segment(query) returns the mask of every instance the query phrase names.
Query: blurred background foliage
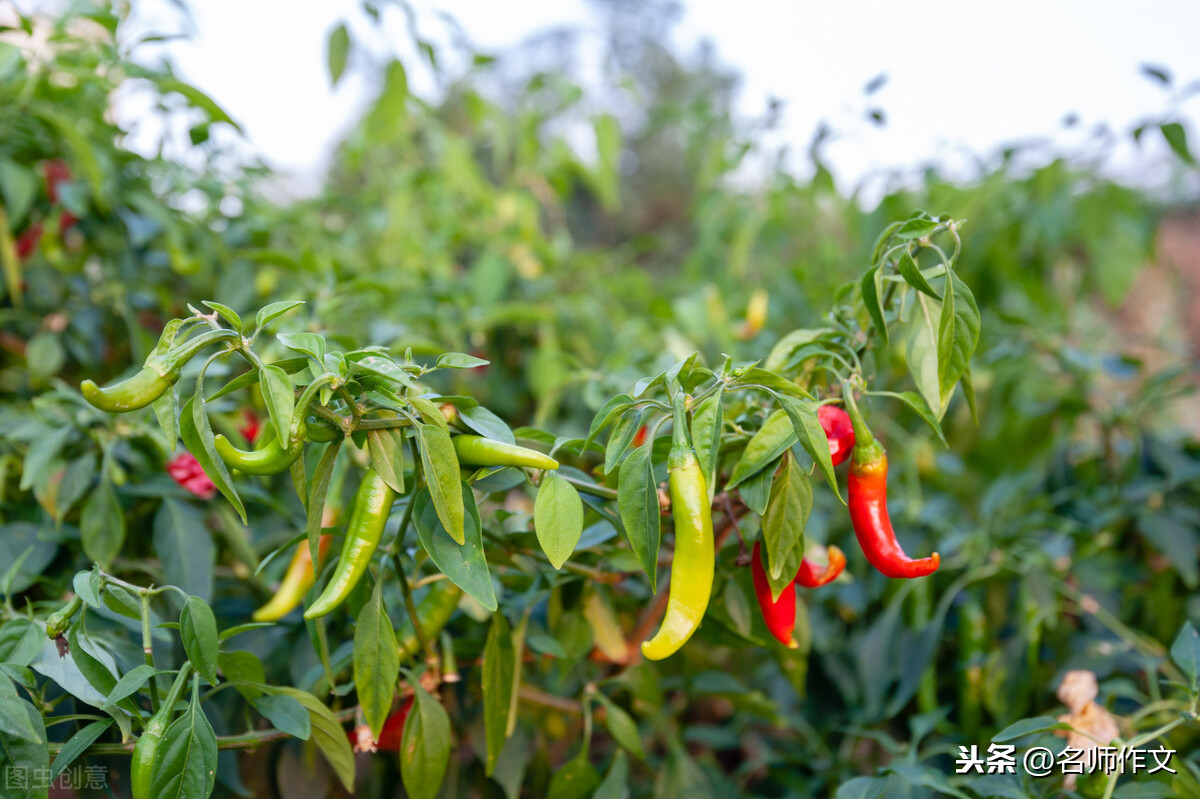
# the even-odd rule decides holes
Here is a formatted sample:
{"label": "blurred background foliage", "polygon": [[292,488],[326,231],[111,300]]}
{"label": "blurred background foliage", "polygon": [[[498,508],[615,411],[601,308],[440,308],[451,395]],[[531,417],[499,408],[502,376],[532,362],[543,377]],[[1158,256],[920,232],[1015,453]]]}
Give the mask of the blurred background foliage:
{"label": "blurred background foliage", "polygon": [[[1054,685],[1072,667],[1096,671],[1107,707],[1119,716],[1154,701],[1167,646],[1186,619],[1200,624],[1200,458],[1194,397],[1200,287],[1200,219],[1190,196],[1158,197],[1106,177],[1104,149],[1047,156],[1033,145],[980,156],[976,178],[946,178],[935,165],[889,185],[877,202],[837,188],[820,158],[829,129],[808,142],[806,175],[795,175],[759,143],[772,119],[737,120],[730,109],[736,80],[709,51],[684,56],[665,47],[670,6],[611,2],[601,81],[583,81],[568,32],[532,41],[522,56],[477,56],[462,74],[440,74],[445,92],[432,98],[410,94],[405,65],[334,30],[329,42],[332,79],[353,68],[378,80],[378,96],[339,146],[324,184],[314,196],[281,202],[266,170],[233,155],[236,121],[125,36],[119,13],[102,8],[8,22],[0,41],[0,255],[5,277],[0,319],[0,550],[8,563],[36,540],[13,585],[34,601],[56,600],[85,560],[78,547],[78,504],[103,469],[121,488],[131,559],[145,556],[159,498],[185,513],[216,564],[208,592],[243,613],[254,599],[230,549],[244,532],[260,554],[287,537],[264,491],[249,529],[173,487],[141,421],[101,417],[68,400],[80,378],[110,379],[142,359],[165,322],[206,297],[245,311],[275,300],[306,300],[291,322],[345,343],[382,345],[424,356],[451,349],[489,359],[488,368],[455,373],[441,390],[472,395],[508,421],[579,436],[605,399],[691,352],[756,360],[790,329],[816,326],[841,284],[861,273],[880,230],[918,208],[966,219],[959,273],[975,293],[985,321],[975,365],[978,425],[960,401],[946,415],[948,450],[909,412],[873,416],[893,458],[893,516],[913,551],[941,550],[945,566],[933,579],[900,586],[869,572],[852,553],[849,579],[805,597],[800,651],[729,648],[724,637],[751,634],[749,576],[715,587],[725,604],[701,642],[661,667],[636,666],[614,676],[583,658],[570,667],[538,665],[563,695],[608,676],[655,744],[632,769],[635,794],[805,796],[931,795],[956,752],[1025,716],[1055,713]],[[550,710],[519,733],[531,759],[506,787],[464,770],[455,790],[474,795],[542,795],[552,770],[573,752],[580,721]],[[189,144],[184,157],[126,150],[117,107],[130,93],[145,98]],[[1170,108],[1134,133],[1166,137],[1181,175],[1196,169],[1183,127]],[[825,491],[808,526],[813,539],[847,543],[850,525]],[[257,793],[265,759],[296,765],[296,750],[258,752],[241,776]],[[964,795],[1047,795],[1050,781],[1016,782]],[[28,442],[63,435],[62,453],[49,463],[29,463]],[[647,597],[629,591],[612,595],[626,629]],[[1195,726],[1176,729],[1168,743],[1196,762]],[[1185,768],[1163,795],[1199,795],[1194,769]],[[897,341],[876,362],[884,383],[906,355]],[[766,292],[769,310],[762,326],[744,320],[754,292]],[[391,765],[374,764],[362,795],[381,795]],[[574,611],[551,634],[588,638]],[[277,656],[265,661],[281,680],[300,668]],[[243,784],[223,756],[222,791]],[[592,759],[603,767],[611,750],[598,733]],[[70,176],[47,181],[46,163],[62,161]],[[431,68],[440,69],[436,50],[422,47]]]}

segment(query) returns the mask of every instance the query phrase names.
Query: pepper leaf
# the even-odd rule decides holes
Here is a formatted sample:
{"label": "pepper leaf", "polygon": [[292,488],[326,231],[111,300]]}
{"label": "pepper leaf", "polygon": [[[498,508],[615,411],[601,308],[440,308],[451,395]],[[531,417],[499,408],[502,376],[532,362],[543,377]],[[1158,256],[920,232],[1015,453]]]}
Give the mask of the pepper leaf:
{"label": "pepper leaf", "polygon": [[[763,522],[762,531],[769,564],[767,575],[772,588],[773,597],[777,600],[781,592],[795,577],[804,548],[804,531],[812,506],[813,499],[810,481],[789,453],[784,456],[780,470],[775,477]],[[796,568],[791,568],[794,561]]]}
{"label": "pepper leaf", "polygon": [[413,518],[421,543],[439,569],[456,585],[471,596],[489,611],[495,611],[498,605],[483,549],[480,517],[470,486],[459,482],[459,494],[466,510],[464,528],[464,543],[460,546],[450,538],[440,520],[427,489],[416,493]]}
{"label": "pepper leaf", "polygon": [[723,421],[722,390],[718,389],[715,393],[701,402],[695,409],[691,424],[691,435],[696,457],[706,481],[710,503],[715,495],[716,481],[716,470],[718,462]]}
{"label": "pepper leaf", "polygon": [[196,682],[188,709],[166,729],[157,749],[152,769],[151,794],[156,797],[210,797],[215,785],[218,753],[215,733],[199,703],[199,688]]}
{"label": "pepper leaf", "polygon": [[494,770],[506,737],[513,685],[514,653],[509,624],[502,613],[495,613],[484,648],[482,686],[484,705],[484,718],[486,745],[486,763],[485,772],[489,777]]}
{"label": "pepper leaf", "polygon": [[534,525],[539,543],[555,569],[560,569],[574,550],[583,530],[583,505],[578,492],[568,481],[554,471],[544,473],[534,506]]}
{"label": "pepper leaf", "polygon": [[657,561],[661,532],[661,521],[657,487],[655,482],[651,457],[654,441],[648,441],[643,445],[635,449],[622,464],[619,474],[618,505],[622,522],[631,547],[639,562],[649,579],[651,592],[656,591]]}
{"label": "pepper leaf", "polygon": [[414,701],[405,722],[401,740],[400,757],[401,777],[406,793],[414,799],[432,799],[436,797],[443,781],[449,761],[451,742],[449,717],[443,705],[423,688],[417,679],[412,679]]}
{"label": "pepper leaf", "polygon": [[423,469],[428,492],[441,523],[452,539],[460,545],[465,542],[464,521],[464,507],[460,487],[459,462],[450,437],[446,431],[434,425],[418,424],[416,426]]}
{"label": "pepper leaf", "polygon": [[354,635],[353,664],[355,686],[359,704],[375,739],[378,740],[390,711],[399,673],[399,659],[394,629],[387,615],[382,593],[382,582],[377,582],[371,598],[363,607],[357,619]]}
{"label": "pepper leaf", "polygon": [[198,597],[189,596],[181,613],[180,620],[180,633],[185,652],[200,676],[213,685],[217,685],[217,663],[219,647],[219,641],[215,617],[209,605]]}

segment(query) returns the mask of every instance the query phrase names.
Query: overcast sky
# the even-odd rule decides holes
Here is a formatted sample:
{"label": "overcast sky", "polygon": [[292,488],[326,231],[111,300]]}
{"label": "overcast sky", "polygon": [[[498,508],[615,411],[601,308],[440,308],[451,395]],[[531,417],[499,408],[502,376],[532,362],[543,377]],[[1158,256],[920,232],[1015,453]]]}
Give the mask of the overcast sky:
{"label": "overcast sky", "polygon": [[[827,150],[840,186],[851,189],[867,174],[883,168],[910,169],[929,159],[962,164],[964,152],[986,153],[1009,141],[1051,136],[1065,145],[1081,140],[1100,121],[1124,134],[1140,119],[1168,109],[1168,93],[1138,72],[1146,61],[1169,68],[1179,86],[1200,78],[1200,3],[1166,0],[1069,2],[1013,0],[1004,3],[954,2],[797,2],[758,0],[685,0],[674,43],[684,51],[710,39],[720,60],[743,75],[737,110],[746,116],[761,115],[770,96],[784,101],[784,125],[771,141],[802,152],[821,119],[848,133]],[[364,82],[354,75],[331,91],[325,64],[327,33],[343,19],[369,37],[357,2],[321,0],[206,0],[193,4],[194,38],[166,46],[183,76],[214,96],[244,127],[253,148],[303,186],[315,186],[333,144],[369,99]],[[444,42],[448,28],[435,12],[449,11],[480,49],[499,54],[547,26],[568,25],[596,29],[593,9],[582,0],[414,0],[423,35]],[[1156,137],[1141,157],[1129,147],[1119,153],[1113,168],[1132,178],[1163,160],[1164,150]],[[862,123],[864,83],[884,71],[890,79],[874,99],[888,114],[882,130]],[[135,4],[148,24],[171,20],[167,0],[140,0]],[[408,58],[413,90],[428,96],[436,89],[430,76],[416,69]],[[1200,99],[1180,108],[1195,138]],[[1061,124],[1068,111],[1078,114],[1082,124],[1067,132]],[[394,25],[388,32],[397,42],[405,38],[403,29]]]}

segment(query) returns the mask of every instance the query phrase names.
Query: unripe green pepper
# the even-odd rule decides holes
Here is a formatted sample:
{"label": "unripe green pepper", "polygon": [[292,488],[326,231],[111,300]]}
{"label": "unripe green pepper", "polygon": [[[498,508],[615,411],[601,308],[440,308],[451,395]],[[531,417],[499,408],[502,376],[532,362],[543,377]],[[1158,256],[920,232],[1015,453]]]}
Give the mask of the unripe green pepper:
{"label": "unripe green pepper", "polygon": [[509,466],[524,467],[547,470],[556,470],[560,464],[549,456],[535,450],[474,435],[459,435],[452,438],[460,464],[487,466]]}
{"label": "unripe green pepper", "polygon": [[131,764],[131,785],[132,799],[153,799],[150,789],[153,775],[153,767],[159,744],[173,714],[173,709],[192,671],[190,663],[185,663],[158,711],[146,724],[134,747]]}
{"label": "unripe green pepper", "polygon": [[687,423],[681,391],[675,401],[674,442],[668,458],[668,477],[675,534],[675,548],[670,580],[670,590],[666,613],[661,626],[655,636],[641,645],[642,654],[650,660],[660,660],[677,652],[699,627],[711,594],[715,564],[714,537],[710,505],[705,477],[694,452],[687,440]]}
{"label": "unripe green pepper", "polygon": [[96,408],[112,413],[122,413],[134,411],[151,404],[166,392],[179,379],[183,366],[201,350],[214,343],[236,339],[238,334],[232,330],[212,330],[173,348],[169,347],[182,320],[174,320],[164,331],[158,347],[147,358],[142,369],[132,377],[110,386],[100,387],[91,380],[84,380],[79,387],[86,400]]}
{"label": "unripe green pepper", "polygon": [[395,493],[378,474],[374,469],[368,469],[359,487],[349,523],[346,538],[335,573],[322,593],[304,613],[304,619],[313,619],[327,614],[342,604],[366,571],[380,540],[391,507],[396,497]]}
{"label": "unripe green pepper", "polygon": [[222,434],[215,435],[214,442],[216,451],[226,464],[247,474],[260,475],[275,475],[287,470],[302,453],[306,438],[306,427],[302,424],[293,430],[291,441],[285,447],[272,432],[273,424],[267,427],[268,434],[264,435],[262,446],[252,451],[238,449]]}
{"label": "unripe green pepper", "polygon": [[54,639],[66,632],[73,617],[78,611],[82,605],[81,597],[73,596],[64,606],[47,617],[46,624],[46,631],[48,638]]}

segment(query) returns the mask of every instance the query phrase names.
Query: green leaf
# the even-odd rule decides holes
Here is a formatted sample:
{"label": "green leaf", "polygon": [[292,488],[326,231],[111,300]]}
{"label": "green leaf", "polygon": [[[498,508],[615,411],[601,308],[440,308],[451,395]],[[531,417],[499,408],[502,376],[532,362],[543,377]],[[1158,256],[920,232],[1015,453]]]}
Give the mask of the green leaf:
{"label": "green leaf", "polygon": [[758,387],[766,390],[774,394],[781,394],[800,399],[813,399],[811,394],[793,382],[773,372],[757,367],[748,368],[732,383],[730,387]]}
{"label": "green leaf", "polygon": [[107,569],[122,549],[126,535],[125,516],[115,492],[110,482],[105,478],[91,493],[82,508],[80,523],[80,536],[83,550],[88,559]]}
{"label": "green leaf", "polygon": [[220,303],[206,300],[202,304],[215,311],[233,328],[240,333],[243,331],[243,324],[239,315],[229,307]]}
{"label": "green leaf", "polygon": [[198,378],[195,394],[183,406],[180,419],[180,435],[185,446],[197,460],[217,488],[236,509],[243,522],[248,522],[244,506],[234,487],[231,476],[224,462],[216,453],[213,433],[206,413],[202,390],[203,380]]}
{"label": "green leaf", "polygon": [[597,412],[593,418],[585,444],[584,449],[588,447],[599,433],[605,429],[634,402],[629,395],[623,394],[614,397],[607,401]]}
{"label": "green leaf", "polygon": [[1171,149],[1182,161],[1190,166],[1196,166],[1196,161],[1190,150],[1187,140],[1187,134],[1185,128],[1177,121],[1160,125],[1161,133]]}
{"label": "green leaf", "polygon": [[389,487],[399,494],[405,493],[405,438],[402,430],[394,428],[373,430],[368,433],[368,447],[371,457],[371,465]]}
{"label": "green leaf", "polygon": [[485,773],[490,777],[505,741],[512,696],[514,665],[514,650],[508,623],[502,613],[495,613],[486,641],[483,653],[482,684],[486,746],[486,762]]}
{"label": "green leaf", "polygon": [[437,567],[456,585],[471,596],[489,611],[495,611],[498,606],[483,547],[480,517],[471,489],[464,483],[459,483],[459,492],[466,510],[464,543],[460,545],[449,537],[436,512],[427,489],[416,493],[413,518],[421,543]]}
{"label": "green leaf", "polygon": [[31,720],[25,710],[27,703],[19,696],[13,683],[7,676],[0,674],[0,736],[11,738],[36,744],[45,744],[47,739],[39,716],[36,724]]}
{"label": "green leaf", "polygon": [[922,396],[914,392],[866,391],[865,394],[869,396],[884,396],[898,399],[910,407],[932,430],[943,444],[947,443],[939,421]]}
{"label": "green leaf", "polygon": [[942,402],[941,385],[939,378],[938,336],[941,302],[919,293],[914,295],[910,317],[905,324],[906,357],[909,371],[918,390],[925,399],[937,420],[944,416],[945,408]]}
{"label": "green leaf", "polygon": [[539,543],[555,569],[560,569],[574,550],[583,531],[583,504],[575,487],[555,472],[549,471],[543,474],[534,506],[534,526]]}
{"label": "green leaf", "polygon": [[460,489],[461,479],[459,475],[460,466],[450,437],[446,431],[434,425],[418,424],[416,426],[423,469],[427,490],[443,526],[453,540],[461,545],[465,542],[464,521],[464,506]]}
{"label": "green leaf", "polygon": [[1069,725],[1063,723],[1052,717],[1046,716],[1035,717],[1023,719],[1010,725],[992,737],[992,743],[1001,743],[1034,734],[1057,730],[1069,729]]}
{"label": "green leaf", "polygon": [[112,720],[103,720],[90,723],[78,731],[65,742],[54,760],[49,779],[53,782],[90,746],[113,724]]}
{"label": "green leaf", "polygon": [[[319,537],[324,511],[325,501],[334,467],[343,442],[342,440],[336,440],[326,446],[319,458],[306,493],[306,536],[313,564],[318,562]],[[303,458],[299,458],[296,463],[303,464]]]}
{"label": "green leaf", "polygon": [[310,740],[312,729],[310,715],[306,708],[295,698],[283,695],[266,695],[256,697],[252,703],[256,711],[269,721],[276,729],[301,740]]}
{"label": "green leaf", "polygon": [[360,707],[375,739],[379,739],[384,724],[390,712],[399,674],[399,658],[394,630],[384,605],[382,591],[382,582],[376,582],[371,598],[363,607],[357,618],[354,634],[353,666],[355,686]]}
{"label": "green leaf", "polygon": [[764,363],[764,368],[768,371],[777,372],[787,367],[795,358],[797,353],[803,350],[812,349],[811,345],[833,332],[831,328],[819,328],[817,329],[800,329],[794,330],[785,335],[773,346]]}
{"label": "green leaf", "polygon": [[348,30],[345,24],[340,24],[329,34],[327,59],[329,72],[331,80],[331,85],[336,86],[343,74],[347,64],[349,51],[351,43]]}
{"label": "green leaf", "polygon": [[780,470],[775,476],[766,513],[763,519],[762,530],[769,567],[766,572],[772,583],[773,596],[777,599],[781,590],[795,578],[796,570],[787,573],[785,566],[790,566],[797,553],[802,557],[804,546],[804,531],[813,503],[812,489],[808,478],[789,453],[784,456]]}
{"label": "green leaf", "polygon": [[619,122],[612,114],[601,114],[594,118],[593,123],[598,161],[594,174],[593,182],[602,207],[607,212],[613,212],[620,207],[620,154],[622,147],[622,137]]}
{"label": "green leaf", "polygon": [[716,471],[719,459],[721,436],[723,425],[722,389],[718,389],[716,393],[708,397],[697,406],[693,414],[691,425],[691,437],[696,457],[706,481],[710,504],[715,494],[716,484]]}
{"label": "green leaf", "polygon": [[[13,712],[23,712],[25,720],[21,726],[27,725],[34,730],[36,741],[9,735],[0,728],[0,771],[6,772],[11,768],[20,768],[35,776],[47,773],[49,769],[48,747],[43,718],[33,704],[18,698],[19,705],[13,707]],[[44,783],[40,783],[31,777],[26,788],[11,786],[6,787],[5,799],[46,799],[48,793]],[[0,715],[7,715],[7,709],[0,706]]]}
{"label": "green leaf", "polygon": [[932,220],[921,218],[914,218],[906,221],[894,234],[897,239],[906,240],[916,239],[930,234],[938,227],[938,223]]}
{"label": "green leaf", "polygon": [[270,322],[295,308],[305,304],[303,301],[282,301],[269,304],[260,309],[256,315],[255,323],[257,329],[261,330]]}
{"label": "green leaf", "polygon": [[592,795],[592,799],[629,799],[629,788],[628,784],[629,772],[628,758],[624,750],[618,750],[615,755],[607,773],[601,783]]}
{"label": "green leaf", "polygon": [[622,457],[629,448],[642,424],[645,414],[645,410],[638,410],[634,412],[625,414],[614,428],[610,436],[605,452],[604,473],[609,474],[620,462]]}
{"label": "green leaf", "polygon": [[1191,690],[1194,694],[1200,681],[1200,634],[1189,620],[1184,624],[1172,646],[1170,652],[1172,659],[1190,680]]}
{"label": "green leaf", "polygon": [[278,440],[285,445],[291,440],[290,432],[295,406],[295,393],[286,372],[278,366],[267,364],[262,367],[260,383],[264,400],[278,436]]}
{"label": "green leaf", "polygon": [[941,299],[926,278],[909,252],[903,251],[897,262],[897,269],[899,273],[910,286],[936,299]]}
{"label": "green leaf", "polygon": [[883,308],[880,300],[881,278],[881,266],[874,266],[865,273],[860,284],[863,303],[871,318],[876,332],[886,346],[889,341],[889,333],[884,319]]}
{"label": "green leaf", "polygon": [[506,423],[492,412],[481,405],[472,406],[459,408],[459,417],[464,424],[473,431],[484,437],[510,444],[516,441],[513,432]]}
{"label": "green leaf", "polygon": [[272,687],[272,693],[290,697],[297,701],[308,711],[311,728],[311,737],[334,770],[346,791],[353,793],[355,772],[354,754],[342,725],[326,706],[310,693],[296,688],[288,687]]}
{"label": "green leaf", "polygon": [[173,673],[168,671],[160,671],[147,664],[141,664],[132,669],[120,678],[114,687],[109,693],[104,704],[101,709],[106,710],[135,693],[152,677],[158,674]]}
{"label": "green leaf", "polygon": [[738,461],[735,465],[726,484],[726,490],[735,488],[770,464],[798,441],[793,424],[786,410],[776,410],[768,416],[759,430],[751,437]]}
{"label": "green leaf", "polygon": [[649,579],[651,592],[656,591],[657,562],[661,533],[661,521],[659,499],[651,460],[653,441],[648,441],[640,447],[634,449],[622,464],[619,473],[618,502],[620,517],[632,550]]}
{"label": "green leaf", "polygon": [[831,487],[838,498],[842,499],[831,459],[828,438],[820,424],[818,413],[818,406],[815,401],[798,400],[778,394],[775,398],[781,407],[786,412],[801,445],[820,469],[827,483]]}
{"label": "green leaf", "polygon": [[203,515],[182,502],[167,497],[154,515],[152,539],[154,550],[161,561],[166,582],[206,601],[210,601],[212,597],[216,552],[216,547],[211,534],[205,525]]}
{"label": "green leaf", "polygon": [[164,94],[171,93],[177,93],[184,97],[193,107],[203,111],[207,114],[211,122],[224,122],[240,132],[240,127],[218,104],[202,91],[191,85],[175,79],[160,79],[156,80],[159,91]]}
{"label": "green leaf", "polygon": [[600,776],[596,770],[588,761],[585,750],[555,771],[551,779],[547,795],[549,799],[585,799],[592,796],[601,783]]}
{"label": "green leaf", "polygon": [[426,398],[420,397],[406,397],[407,402],[418,411],[425,422],[435,425],[447,433],[451,432],[449,426],[443,414],[438,406]]}
{"label": "green leaf", "polygon": [[413,678],[414,701],[405,722],[401,740],[400,757],[401,778],[406,792],[413,799],[432,799],[437,796],[448,766],[451,747],[451,732],[449,716],[441,703],[424,689],[417,680]]}
{"label": "green leaf", "polygon": [[760,515],[765,513],[769,502],[770,492],[773,481],[773,476],[779,462],[774,462],[763,469],[753,476],[742,483],[737,490],[747,508],[753,512]]}
{"label": "green leaf", "polygon": [[970,359],[978,344],[980,333],[980,315],[974,296],[964,282],[954,272],[950,272],[944,291],[944,299],[939,318],[938,341],[938,374],[940,394],[943,406],[947,404],[956,384],[970,367]]}
{"label": "green leaf", "polygon": [[190,707],[167,728],[159,744],[154,760],[151,784],[151,794],[157,799],[208,799],[215,786],[218,749],[215,734],[199,704],[199,685],[194,683]]}
{"label": "green leaf", "polygon": [[156,400],[151,405],[153,411],[167,441],[168,448],[173,450],[177,445],[179,437],[178,412],[178,399],[174,387],[170,387]]}
{"label": "green leaf", "polygon": [[217,685],[217,660],[219,649],[219,641],[215,617],[209,605],[198,597],[189,596],[180,615],[180,634],[186,655],[201,676],[212,685]]}
{"label": "green leaf", "polygon": [[602,693],[597,693],[596,697],[604,707],[606,712],[605,724],[613,738],[622,748],[640,759],[645,759],[645,754],[636,722],[627,712]]}
{"label": "green leaf", "polygon": [[326,342],[323,336],[313,333],[297,333],[295,334],[279,334],[276,338],[284,347],[308,356],[314,360],[322,370],[325,364]]}
{"label": "green leaf", "polygon": [[37,178],[33,170],[17,164],[8,159],[0,159],[0,196],[8,216],[8,223],[19,231],[37,195]]}
{"label": "green leaf", "polygon": [[466,354],[457,352],[447,352],[439,355],[435,364],[435,368],[471,369],[488,365],[490,361]]}
{"label": "green leaf", "polygon": [[974,389],[972,372],[969,366],[960,379],[961,385],[963,389],[963,393],[971,415],[973,423],[977,426],[979,425],[979,420],[976,397]]}

